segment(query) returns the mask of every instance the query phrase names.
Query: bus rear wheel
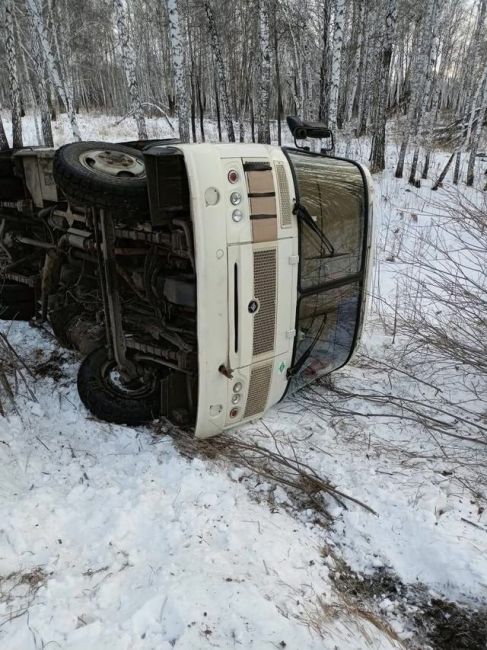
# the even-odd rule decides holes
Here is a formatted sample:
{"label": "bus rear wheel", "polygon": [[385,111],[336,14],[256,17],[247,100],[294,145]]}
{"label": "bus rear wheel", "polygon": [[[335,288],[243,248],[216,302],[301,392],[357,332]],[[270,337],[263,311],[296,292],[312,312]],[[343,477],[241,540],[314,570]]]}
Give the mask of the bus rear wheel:
{"label": "bus rear wheel", "polygon": [[79,368],[77,383],[79,395],[84,405],[99,419],[114,423],[135,426],[149,422],[159,417],[161,413],[161,381],[170,373],[169,369],[163,369],[155,368],[142,377],[134,379],[129,382],[124,382],[117,370],[116,362],[108,357],[105,347],[94,350],[86,357]]}

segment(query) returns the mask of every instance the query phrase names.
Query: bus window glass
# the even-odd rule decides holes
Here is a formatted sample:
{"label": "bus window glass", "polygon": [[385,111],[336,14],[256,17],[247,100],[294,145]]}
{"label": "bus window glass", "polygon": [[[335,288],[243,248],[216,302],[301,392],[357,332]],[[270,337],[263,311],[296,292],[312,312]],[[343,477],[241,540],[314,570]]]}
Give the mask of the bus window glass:
{"label": "bus window glass", "polygon": [[300,204],[304,206],[324,236],[322,239],[316,232],[303,222],[300,226],[300,291],[304,292],[321,286],[327,283],[359,272],[361,268],[363,251],[365,197],[363,177],[358,167],[350,162],[326,157],[308,155],[288,150],[288,154],[294,170],[297,182]]}

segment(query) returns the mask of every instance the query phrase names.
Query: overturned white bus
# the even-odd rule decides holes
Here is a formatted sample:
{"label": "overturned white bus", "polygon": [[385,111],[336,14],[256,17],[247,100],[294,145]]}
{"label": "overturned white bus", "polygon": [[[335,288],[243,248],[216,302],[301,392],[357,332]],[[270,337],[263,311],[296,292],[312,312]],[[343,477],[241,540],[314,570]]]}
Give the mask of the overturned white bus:
{"label": "overturned white bus", "polygon": [[28,148],[0,154],[1,265],[3,317],[48,319],[58,340],[84,354],[78,376],[79,394],[86,407],[101,419],[135,425],[163,416],[205,438],[260,416],[289,391],[344,365],[351,357],[360,336],[370,275],[372,231],[372,183],[367,170],[355,162],[312,152],[297,142],[331,137],[326,127],[288,118],[296,143],[295,148],[250,144],[182,144],[176,141],[135,142],[115,145],[101,142],[74,143],[55,150]]}

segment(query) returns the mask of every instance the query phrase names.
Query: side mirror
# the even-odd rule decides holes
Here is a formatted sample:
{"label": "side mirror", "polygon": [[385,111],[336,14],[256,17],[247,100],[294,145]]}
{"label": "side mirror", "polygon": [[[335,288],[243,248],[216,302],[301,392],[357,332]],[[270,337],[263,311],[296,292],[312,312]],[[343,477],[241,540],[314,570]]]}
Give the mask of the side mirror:
{"label": "side mirror", "polygon": [[287,123],[295,142],[295,146],[298,148],[304,149],[305,147],[298,145],[297,140],[305,140],[309,138],[318,139],[330,139],[330,144],[326,147],[322,147],[320,151],[325,152],[333,150],[334,146],[334,139],[332,131],[322,123],[316,123],[306,122],[295,116],[287,116]]}

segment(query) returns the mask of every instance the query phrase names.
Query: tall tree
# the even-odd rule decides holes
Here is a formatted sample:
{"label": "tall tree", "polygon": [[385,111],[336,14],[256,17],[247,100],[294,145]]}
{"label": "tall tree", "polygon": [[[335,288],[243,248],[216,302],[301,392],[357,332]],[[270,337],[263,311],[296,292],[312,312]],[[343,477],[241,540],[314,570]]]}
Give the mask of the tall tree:
{"label": "tall tree", "polygon": [[58,69],[58,64],[49,40],[47,31],[41,9],[36,0],[25,0],[36,31],[38,35],[42,53],[52,82],[57,93],[63,102],[67,111],[73,135],[76,140],[81,140],[81,136],[75,113],[74,107],[69,94],[66,89]]}
{"label": "tall tree", "polygon": [[479,101],[477,105],[473,104],[477,110],[477,118],[471,127],[470,140],[470,151],[467,169],[467,177],[466,182],[467,186],[472,186],[474,182],[474,177],[475,161],[481,134],[483,124],[487,114],[487,63],[483,74],[479,82],[479,90],[476,96]]}
{"label": "tall tree", "polygon": [[[438,5],[437,0],[431,0],[430,5],[430,12],[428,15],[428,21],[425,26],[425,32],[424,37],[426,42],[424,44],[424,63],[425,67],[424,76],[424,80],[419,105],[415,135],[424,130],[427,130],[427,107],[431,102],[434,91],[434,86],[435,68],[437,63],[438,47],[437,30],[438,32]],[[409,184],[420,186],[420,180],[416,178],[417,167],[419,156],[419,142],[416,142],[409,178]]]}
{"label": "tall tree", "polygon": [[319,119],[328,124],[329,102],[329,37],[331,10],[331,0],[323,0],[323,23],[321,36],[322,38],[321,64],[320,73],[319,110]]}
{"label": "tall tree", "polygon": [[43,139],[43,144],[48,147],[54,146],[51,122],[45,81],[44,64],[41,52],[38,35],[35,29],[33,21],[30,20],[31,49],[34,68],[35,86],[35,95],[40,108],[41,118],[41,127]]}
{"label": "tall tree", "polygon": [[137,126],[138,138],[143,140],[148,138],[144,112],[140,96],[139,88],[136,71],[136,62],[135,53],[131,41],[129,31],[127,11],[125,0],[114,0],[117,27],[119,40],[122,56],[122,62],[126,78],[131,105],[131,111],[133,115]]}
{"label": "tall tree", "polygon": [[268,11],[267,0],[259,0],[259,40],[260,62],[260,77],[259,90],[258,113],[258,142],[270,144],[270,126],[269,122],[270,116],[270,93],[271,71],[271,48],[269,32],[269,15]]}
{"label": "tall tree", "polygon": [[332,52],[331,77],[329,104],[329,125],[332,130],[336,130],[338,117],[338,107],[340,83],[341,61],[342,57],[343,39],[345,4],[345,0],[335,0],[335,15],[333,35]]}
{"label": "tall tree", "polygon": [[7,0],[5,7],[6,44],[7,63],[9,78],[12,109],[12,144],[13,148],[21,148],[23,144],[22,135],[21,104],[17,65],[17,54],[15,44],[13,6],[12,0]]}
{"label": "tall tree", "polygon": [[371,169],[372,173],[380,171],[385,168],[385,148],[387,104],[394,34],[395,30],[397,14],[397,4],[396,0],[388,0],[386,5],[385,26],[382,46],[378,100],[378,104],[376,108],[374,123],[371,157]]}
{"label": "tall tree", "polygon": [[[353,41],[350,54],[351,61],[347,75],[350,79],[349,88],[346,96],[344,122],[349,127],[352,119],[353,109],[359,85],[359,75],[361,63],[361,55],[363,50],[363,46],[365,26],[365,14],[366,4],[365,0],[356,0],[354,7],[354,11],[352,27],[352,33]],[[386,83],[385,87],[387,91],[388,86]]]}
{"label": "tall tree", "polygon": [[[409,102],[406,124],[406,128],[401,145],[395,176],[402,179],[404,168],[405,158],[408,146],[411,140],[417,137],[424,103],[428,98],[424,91],[428,74],[430,74],[429,65],[431,46],[431,30],[436,14],[438,0],[432,0],[423,9],[421,18],[417,25],[416,42],[417,53],[411,65],[410,91],[411,95]],[[413,159],[412,168],[415,172],[419,151],[416,146]]]}
{"label": "tall tree", "polygon": [[2,119],[0,114],[0,151],[4,151],[9,149],[9,144],[6,135]]}
{"label": "tall tree", "polygon": [[216,67],[216,72],[218,80],[219,91],[223,107],[223,117],[227,131],[227,135],[229,142],[235,142],[235,136],[227,87],[227,83],[224,63],[219,36],[216,25],[213,9],[211,4],[211,0],[205,0],[204,5],[208,23],[208,30],[210,34],[213,55]]}
{"label": "tall tree", "polygon": [[169,20],[169,32],[171,48],[171,56],[175,85],[176,102],[178,110],[180,139],[184,142],[189,142],[190,140],[188,82],[185,55],[185,49],[181,33],[179,12],[177,2],[177,0],[166,0]]}

